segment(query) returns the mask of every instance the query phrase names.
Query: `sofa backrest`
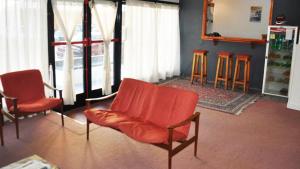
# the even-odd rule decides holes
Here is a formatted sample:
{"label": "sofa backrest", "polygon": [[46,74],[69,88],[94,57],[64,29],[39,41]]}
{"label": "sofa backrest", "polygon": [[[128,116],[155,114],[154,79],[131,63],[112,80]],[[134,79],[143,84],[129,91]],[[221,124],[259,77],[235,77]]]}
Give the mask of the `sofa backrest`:
{"label": "sofa backrest", "polygon": [[[194,112],[198,99],[198,95],[194,92],[176,88],[156,85],[149,83],[133,79],[126,78],[122,82],[119,89],[119,92],[113,102],[110,110],[122,112],[132,117],[137,118],[146,122],[150,122],[159,126],[165,128],[169,126],[180,122],[186,119],[191,116]],[[190,124],[183,127],[176,128],[176,131],[186,135],[188,134]]]}
{"label": "sofa backrest", "polygon": [[[40,71],[38,70],[32,69],[34,70],[29,70],[13,72],[4,74],[0,76],[0,78],[3,88],[5,94],[10,97],[14,97],[18,99],[18,103],[23,103],[37,100],[45,97],[45,95],[42,77]],[[11,107],[12,106],[12,102],[10,100],[6,100],[7,107]]]}

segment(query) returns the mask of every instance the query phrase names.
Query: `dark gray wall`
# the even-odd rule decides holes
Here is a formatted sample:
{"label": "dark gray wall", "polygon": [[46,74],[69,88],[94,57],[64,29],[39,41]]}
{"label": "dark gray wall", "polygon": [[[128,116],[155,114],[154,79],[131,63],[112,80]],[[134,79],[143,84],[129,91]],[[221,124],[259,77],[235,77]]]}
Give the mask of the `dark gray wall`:
{"label": "dark gray wall", "polygon": [[[205,49],[209,51],[208,58],[208,80],[212,81],[215,77],[217,57],[217,53],[223,50],[233,52],[234,54],[241,53],[246,53],[252,55],[251,66],[251,80],[250,78],[251,87],[254,88],[261,89],[263,80],[264,63],[265,51],[265,45],[256,45],[254,49],[248,44],[241,43],[219,42],[216,46],[210,41],[202,41],[200,37],[201,35],[202,12],[203,6],[203,0],[186,0],[184,1],[180,0],[180,18],[181,40],[181,74],[190,76],[191,72],[191,68],[193,51],[195,49]],[[300,0],[291,0],[287,1],[281,0],[275,0],[273,12],[274,17],[279,14],[284,14],[289,22],[289,25],[300,25],[300,10],[299,8],[300,4]]]}

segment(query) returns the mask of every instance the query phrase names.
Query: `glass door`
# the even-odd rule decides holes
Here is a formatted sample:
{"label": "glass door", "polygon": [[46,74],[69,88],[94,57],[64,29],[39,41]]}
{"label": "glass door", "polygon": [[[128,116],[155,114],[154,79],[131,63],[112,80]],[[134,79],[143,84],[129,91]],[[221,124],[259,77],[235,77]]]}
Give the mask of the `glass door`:
{"label": "glass door", "polygon": [[266,59],[265,81],[264,84],[264,93],[273,95],[286,97],[288,96],[288,92],[290,77],[290,73],[291,63],[293,55],[294,41],[295,29],[282,27],[270,27],[269,38],[268,51]]}
{"label": "glass door", "polygon": [[[100,30],[99,30],[93,17],[88,3],[86,1],[82,1],[82,14],[78,20],[80,20],[74,29],[72,41],[73,57],[74,66],[73,69],[73,81],[74,91],[76,95],[76,102],[72,105],[65,106],[66,111],[67,110],[85,105],[85,99],[92,97],[102,97],[102,91],[101,93],[104,70],[104,48],[103,37]],[[49,27],[48,31],[49,47],[49,62],[52,66],[54,79],[53,83],[56,88],[63,89],[64,87],[64,65],[67,46],[66,45],[66,40],[55,19],[51,0],[48,0],[48,23]],[[112,40],[109,51],[111,64],[111,83],[113,92],[117,90],[120,83],[120,67],[121,45],[119,41],[121,38],[121,24],[122,19],[121,0],[117,2],[118,8],[118,12],[115,27],[115,34],[113,35],[117,38]],[[64,9],[64,3],[58,3],[58,8]],[[67,17],[67,15],[63,17]]]}

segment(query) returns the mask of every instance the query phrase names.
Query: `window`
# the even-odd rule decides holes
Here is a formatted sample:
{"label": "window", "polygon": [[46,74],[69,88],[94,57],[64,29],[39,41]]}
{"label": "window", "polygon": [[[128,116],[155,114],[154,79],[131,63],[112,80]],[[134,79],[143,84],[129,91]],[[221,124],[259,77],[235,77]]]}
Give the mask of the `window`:
{"label": "window", "polygon": [[[84,0],[48,0],[48,5],[52,5],[53,15],[48,17],[50,25],[53,29],[53,33],[54,41],[50,39],[53,46],[50,47],[50,54],[54,53],[50,57],[50,64],[54,65],[55,68],[54,73],[56,87],[64,90],[65,92],[63,96],[67,105],[75,104],[74,108],[85,103],[85,98],[90,97],[99,97],[103,94],[109,94],[112,89],[116,89],[113,84],[117,81],[119,84],[119,72],[115,77],[115,67],[120,64],[114,65],[115,53],[120,53],[120,51],[115,52],[115,42],[110,43],[109,53],[111,70],[108,76],[111,82],[104,84],[104,75],[109,71],[105,71],[104,59],[106,55],[105,48],[104,37],[98,26],[97,18],[93,16],[95,8],[90,8],[89,4],[84,3]],[[113,29],[115,24],[116,8],[117,7],[115,2],[104,2],[96,1],[96,7],[101,7],[99,20],[105,24],[104,32],[109,34],[104,35],[111,39],[109,32],[115,33]],[[69,43],[71,43],[72,51],[72,56],[68,52]],[[108,10],[109,15],[106,14]],[[72,35],[72,39],[70,40],[71,35]],[[72,58],[72,60],[67,59]]]}

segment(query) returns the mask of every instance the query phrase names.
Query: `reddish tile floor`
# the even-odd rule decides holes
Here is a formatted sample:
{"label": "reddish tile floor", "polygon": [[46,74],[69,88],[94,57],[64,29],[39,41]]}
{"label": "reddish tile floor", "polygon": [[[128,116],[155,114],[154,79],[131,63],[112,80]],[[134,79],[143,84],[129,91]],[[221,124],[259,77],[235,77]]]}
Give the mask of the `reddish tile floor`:
{"label": "reddish tile floor", "polygon": [[[286,109],[286,103],[279,100],[275,100],[267,98],[261,98],[255,103],[251,105],[238,116],[228,114],[216,111],[200,108],[201,115],[200,120],[198,158],[193,158],[193,146],[190,146],[175,156],[173,162],[174,169],[284,169],[300,169],[300,112],[292,110]],[[61,127],[59,116],[54,119],[48,119],[52,116],[47,115],[37,119],[28,119],[21,122],[21,136],[18,141],[15,137],[15,129],[13,124],[8,124],[4,126],[5,137],[6,145],[0,149],[0,167],[36,153],[50,162],[59,166],[63,169],[80,169],[84,168],[93,169],[140,169],[144,168],[151,169],[163,169],[167,168],[167,155],[166,151],[150,145],[137,142],[116,131],[103,127],[93,126],[97,127],[90,134],[90,140],[86,142],[85,135],[85,125],[79,124],[66,120],[67,124],[64,128]],[[82,112],[83,108],[78,110],[69,112],[68,116],[76,119],[85,122],[85,118]],[[110,101],[99,104],[95,104],[95,106],[104,108],[109,106]]]}
{"label": "reddish tile floor", "polygon": [[[86,119],[83,113],[83,112],[85,108],[86,107],[81,107],[83,108],[79,108],[71,110],[66,112],[67,116],[72,118],[81,122],[86,122]],[[108,99],[110,100],[100,101],[102,102],[97,102],[93,104],[92,103],[92,107],[95,107],[101,109],[108,109],[110,107],[110,103],[111,104],[113,99]]]}

